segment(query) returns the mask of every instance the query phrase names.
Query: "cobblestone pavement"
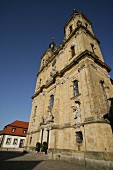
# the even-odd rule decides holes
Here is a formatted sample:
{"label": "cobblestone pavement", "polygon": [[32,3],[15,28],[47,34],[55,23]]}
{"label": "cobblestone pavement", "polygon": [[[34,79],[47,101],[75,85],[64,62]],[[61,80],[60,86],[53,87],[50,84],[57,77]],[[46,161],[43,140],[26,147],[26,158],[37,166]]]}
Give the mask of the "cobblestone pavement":
{"label": "cobblestone pavement", "polygon": [[47,156],[42,154],[43,153],[38,153],[38,154],[31,152],[33,153],[26,153],[16,152],[4,151],[0,151],[0,170],[88,170],[87,168],[83,166],[79,166],[73,163],[70,163],[62,161],[49,160]]}

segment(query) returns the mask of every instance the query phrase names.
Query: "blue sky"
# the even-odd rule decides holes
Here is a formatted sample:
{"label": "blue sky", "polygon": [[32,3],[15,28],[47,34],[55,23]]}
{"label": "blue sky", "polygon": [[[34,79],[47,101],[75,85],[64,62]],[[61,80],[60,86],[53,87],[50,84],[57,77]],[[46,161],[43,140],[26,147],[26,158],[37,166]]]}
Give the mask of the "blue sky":
{"label": "blue sky", "polygon": [[[64,37],[64,25],[69,18],[72,13],[74,8],[78,11],[82,12],[92,21],[94,33],[97,36],[101,43],[100,45],[103,56],[106,63],[113,69],[113,56],[112,52],[113,46],[113,0],[58,0],[54,1],[50,0],[0,0],[0,65],[0,130],[6,125],[16,120],[29,121],[32,103],[31,97],[34,93],[36,81],[36,75],[38,71],[40,64],[40,59],[45,50],[47,49],[52,37],[56,38],[55,39],[55,43],[60,44]],[[110,74],[113,80],[113,70]]]}

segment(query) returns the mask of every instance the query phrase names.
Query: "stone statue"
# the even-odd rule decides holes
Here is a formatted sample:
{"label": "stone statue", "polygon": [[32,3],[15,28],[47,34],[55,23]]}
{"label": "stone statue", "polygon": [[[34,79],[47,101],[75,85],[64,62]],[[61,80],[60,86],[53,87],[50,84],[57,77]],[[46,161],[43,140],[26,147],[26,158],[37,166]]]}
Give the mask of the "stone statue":
{"label": "stone statue", "polygon": [[40,117],[40,124],[44,123],[44,117]]}
{"label": "stone statue", "polygon": [[55,65],[52,69],[52,71],[50,73],[50,77],[52,77],[57,73]]}
{"label": "stone statue", "polygon": [[53,117],[51,113],[49,109],[48,112],[48,113],[46,117],[45,122],[46,123],[52,122],[53,118]]}
{"label": "stone statue", "polygon": [[81,123],[81,119],[80,108],[80,104],[78,103],[75,104],[77,105],[73,108],[74,110],[73,114],[74,116],[75,122],[77,127],[80,127]]}

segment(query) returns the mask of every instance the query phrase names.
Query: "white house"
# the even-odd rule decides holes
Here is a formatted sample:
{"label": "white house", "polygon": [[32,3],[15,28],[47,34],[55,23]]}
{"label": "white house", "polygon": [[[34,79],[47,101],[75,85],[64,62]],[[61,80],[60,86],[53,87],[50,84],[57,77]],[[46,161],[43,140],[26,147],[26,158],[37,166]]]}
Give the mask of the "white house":
{"label": "white house", "polygon": [[0,133],[0,148],[23,148],[24,146],[25,141],[28,128],[28,124],[30,123],[21,121],[15,120],[17,121],[15,121],[10,124],[6,125],[2,131]]}

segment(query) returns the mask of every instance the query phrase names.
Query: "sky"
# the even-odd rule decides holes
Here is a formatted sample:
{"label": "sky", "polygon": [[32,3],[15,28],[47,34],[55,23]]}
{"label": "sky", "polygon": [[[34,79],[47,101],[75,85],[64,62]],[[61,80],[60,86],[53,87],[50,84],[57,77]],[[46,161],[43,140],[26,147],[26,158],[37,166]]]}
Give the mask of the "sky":
{"label": "sky", "polygon": [[[74,8],[79,12],[81,12],[92,22],[93,30],[95,34],[101,42],[100,46],[105,62],[113,69],[113,9],[113,0],[53,0],[0,0],[0,130],[4,129],[4,126],[16,120],[29,121],[31,112],[32,102],[31,96],[34,94],[35,87],[38,70],[40,66],[41,57],[51,42],[53,36],[56,44],[60,44],[64,38],[64,26],[67,21],[70,17]],[[111,71],[110,75],[113,80],[113,71]]]}

